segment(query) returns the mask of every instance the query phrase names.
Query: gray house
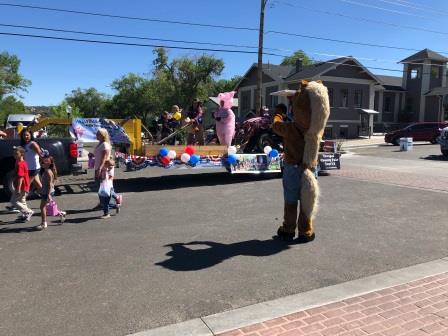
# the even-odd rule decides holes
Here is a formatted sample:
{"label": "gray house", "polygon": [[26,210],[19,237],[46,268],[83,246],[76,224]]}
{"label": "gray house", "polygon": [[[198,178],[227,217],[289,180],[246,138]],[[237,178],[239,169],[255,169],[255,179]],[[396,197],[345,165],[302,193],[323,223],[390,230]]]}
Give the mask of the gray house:
{"label": "gray house", "polygon": [[[262,96],[263,104],[272,109],[276,104],[281,102],[287,104],[286,98],[282,97],[270,96],[272,92],[284,89],[297,89],[300,80],[322,80],[329,90],[331,112],[325,135],[330,138],[353,137],[370,134],[374,128],[379,131],[415,121],[433,121],[445,119],[444,114],[448,106],[447,99],[448,95],[446,65],[448,58],[426,49],[401,61],[404,65],[403,75],[399,77],[376,75],[371,72],[353,57],[343,57],[303,67],[299,60],[295,66],[286,66],[267,64],[263,64],[263,77]],[[253,64],[236,87],[238,93],[239,103],[238,116],[243,117],[254,110],[255,95],[257,74],[257,64]]]}

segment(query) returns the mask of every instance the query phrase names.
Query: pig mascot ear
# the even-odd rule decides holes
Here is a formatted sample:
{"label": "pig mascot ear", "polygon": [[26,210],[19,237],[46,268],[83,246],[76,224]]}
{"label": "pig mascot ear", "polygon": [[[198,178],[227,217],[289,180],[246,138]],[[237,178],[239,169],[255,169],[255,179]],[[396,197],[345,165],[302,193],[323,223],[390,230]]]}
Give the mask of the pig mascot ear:
{"label": "pig mascot ear", "polygon": [[236,92],[235,91],[231,91],[231,92],[220,93],[218,96],[219,101],[224,101],[224,108],[228,108],[229,109],[233,107],[233,98]]}

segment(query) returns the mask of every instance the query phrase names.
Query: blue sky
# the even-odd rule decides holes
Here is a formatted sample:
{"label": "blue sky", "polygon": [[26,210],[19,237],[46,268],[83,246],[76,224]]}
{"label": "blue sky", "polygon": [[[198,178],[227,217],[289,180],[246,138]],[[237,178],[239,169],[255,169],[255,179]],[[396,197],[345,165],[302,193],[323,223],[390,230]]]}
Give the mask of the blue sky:
{"label": "blue sky", "polygon": [[[445,24],[448,18],[448,2],[443,0],[270,0],[266,12],[266,31],[272,30],[337,39],[421,49],[428,48],[438,51],[447,51],[448,29]],[[0,50],[18,55],[22,62],[21,72],[34,83],[24,95],[26,105],[46,105],[60,103],[72,89],[94,87],[100,91],[111,94],[110,83],[128,72],[147,73],[151,70],[153,57],[151,48],[89,44],[4,36],[0,36]],[[257,27],[260,0],[192,0],[188,1],[172,0],[64,0],[9,0],[10,3],[60,8],[83,11],[102,12],[116,15],[133,16],[232,26]],[[0,24],[30,25],[44,27],[146,37],[256,46],[258,42],[258,32],[184,26],[169,24],[114,19],[0,6]],[[321,60],[336,58],[329,55],[351,55],[358,58],[366,66],[391,69],[401,69],[398,61],[410,55],[411,51],[376,48],[285,36],[268,33],[265,37],[265,47],[279,49],[272,52],[288,56],[295,49],[303,49],[314,58]],[[257,55],[212,53],[224,60],[226,65],[222,78],[229,78],[235,75],[242,75],[256,59]],[[440,32],[427,32],[361,21],[350,18],[325,14],[316,10],[426,29]],[[72,34],[65,34],[0,27],[0,32],[10,32],[94,39],[98,38]],[[185,55],[193,56],[203,52],[170,50],[170,57]],[[265,56],[264,61],[276,64],[281,61],[281,57]],[[373,69],[372,72],[400,76],[400,73]],[[116,38],[101,38],[105,40],[120,40]],[[176,44],[183,46],[196,46],[189,44]],[[138,43],[151,43],[143,41],[134,41]]]}

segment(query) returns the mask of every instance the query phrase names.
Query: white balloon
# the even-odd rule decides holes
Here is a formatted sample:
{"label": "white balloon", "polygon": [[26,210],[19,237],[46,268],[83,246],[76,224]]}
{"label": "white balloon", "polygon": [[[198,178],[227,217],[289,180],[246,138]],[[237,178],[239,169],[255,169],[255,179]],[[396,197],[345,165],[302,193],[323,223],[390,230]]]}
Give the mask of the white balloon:
{"label": "white balloon", "polygon": [[190,159],[190,155],[187,153],[183,153],[181,156],[181,161],[184,163],[188,163]]}
{"label": "white balloon", "polygon": [[267,155],[272,151],[272,147],[270,146],[265,146],[264,149],[264,153]]}
{"label": "white balloon", "polygon": [[237,148],[234,146],[229,146],[228,149],[228,155],[235,155],[237,152]]}
{"label": "white balloon", "polygon": [[177,155],[175,151],[174,150],[170,150],[168,153],[168,157],[173,160],[174,159],[175,159]]}

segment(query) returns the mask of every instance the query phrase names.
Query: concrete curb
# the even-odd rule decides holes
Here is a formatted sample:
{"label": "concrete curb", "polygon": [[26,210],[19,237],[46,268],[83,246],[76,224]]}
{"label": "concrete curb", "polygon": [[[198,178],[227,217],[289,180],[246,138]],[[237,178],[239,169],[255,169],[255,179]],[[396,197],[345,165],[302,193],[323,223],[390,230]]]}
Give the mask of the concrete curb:
{"label": "concrete curb", "polygon": [[297,312],[350,298],[386,288],[395,286],[427,277],[448,272],[448,257],[433,261],[397,270],[382,273],[364,278],[289,296],[236,309],[176,324],[137,333],[127,336],[188,336],[192,335],[199,336],[213,336],[225,332]]}

